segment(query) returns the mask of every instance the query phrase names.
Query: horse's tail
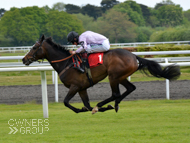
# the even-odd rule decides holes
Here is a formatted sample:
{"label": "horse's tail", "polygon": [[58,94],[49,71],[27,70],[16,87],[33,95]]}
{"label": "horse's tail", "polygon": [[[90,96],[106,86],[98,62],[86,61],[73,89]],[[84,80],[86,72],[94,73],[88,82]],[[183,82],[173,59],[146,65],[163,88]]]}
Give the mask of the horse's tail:
{"label": "horse's tail", "polygon": [[148,60],[137,56],[136,57],[139,62],[139,65],[138,70],[139,70],[143,71],[146,75],[150,75],[147,73],[147,69],[153,76],[160,78],[162,77],[170,80],[174,80],[178,78],[179,77],[181,73],[180,72],[180,67],[175,65],[175,64],[168,66],[164,68],[161,67],[157,62]]}

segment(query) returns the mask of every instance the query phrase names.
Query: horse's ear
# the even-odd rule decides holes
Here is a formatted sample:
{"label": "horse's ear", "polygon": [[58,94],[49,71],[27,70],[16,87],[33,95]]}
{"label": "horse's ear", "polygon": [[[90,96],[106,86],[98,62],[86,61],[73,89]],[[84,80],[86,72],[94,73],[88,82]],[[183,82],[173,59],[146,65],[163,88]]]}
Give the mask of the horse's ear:
{"label": "horse's ear", "polygon": [[40,39],[40,42],[42,42],[45,38],[44,34],[43,34]]}

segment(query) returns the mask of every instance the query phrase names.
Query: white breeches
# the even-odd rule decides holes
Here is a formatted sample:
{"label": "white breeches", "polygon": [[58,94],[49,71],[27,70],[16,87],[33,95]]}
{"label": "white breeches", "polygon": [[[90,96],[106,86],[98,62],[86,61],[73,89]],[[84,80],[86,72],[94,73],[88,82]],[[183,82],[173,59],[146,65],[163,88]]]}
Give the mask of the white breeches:
{"label": "white breeches", "polygon": [[110,44],[108,39],[106,40],[104,40],[102,44],[88,44],[87,46],[87,50],[86,48],[87,53],[91,53],[102,52],[108,51],[110,48]]}

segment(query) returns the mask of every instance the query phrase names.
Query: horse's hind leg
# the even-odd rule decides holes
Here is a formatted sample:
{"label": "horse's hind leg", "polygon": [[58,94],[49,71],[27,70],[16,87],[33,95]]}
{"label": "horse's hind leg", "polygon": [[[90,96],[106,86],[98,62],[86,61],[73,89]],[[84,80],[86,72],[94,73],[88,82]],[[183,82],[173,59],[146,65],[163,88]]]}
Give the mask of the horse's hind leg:
{"label": "horse's hind leg", "polygon": [[106,106],[108,107],[102,107],[97,110],[100,112],[104,112],[108,110],[114,109],[115,108],[111,105]]}
{"label": "horse's hind leg", "polygon": [[[83,90],[78,92],[82,100],[85,107],[84,107],[79,111],[81,112],[92,111],[93,108],[90,106],[88,95],[86,90]],[[114,107],[110,105],[109,105],[106,107],[99,108],[99,111],[102,112],[109,110],[114,109]]]}
{"label": "horse's hind leg", "polygon": [[126,79],[121,82],[119,83],[121,84],[128,90],[122,94],[121,97],[117,98],[115,101],[115,111],[117,112],[119,108],[119,103],[128,95],[133,91],[137,88],[136,87]]}
{"label": "horse's hind leg", "polygon": [[101,108],[102,106],[110,102],[115,100],[117,98],[121,96],[120,94],[119,85],[118,81],[114,80],[110,80],[110,84],[112,91],[112,96],[110,98],[103,100],[105,101],[100,102],[93,108],[92,113],[93,114],[99,111],[102,112],[107,111],[105,110],[115,109],[110,105],[109,104],[107,108]]}

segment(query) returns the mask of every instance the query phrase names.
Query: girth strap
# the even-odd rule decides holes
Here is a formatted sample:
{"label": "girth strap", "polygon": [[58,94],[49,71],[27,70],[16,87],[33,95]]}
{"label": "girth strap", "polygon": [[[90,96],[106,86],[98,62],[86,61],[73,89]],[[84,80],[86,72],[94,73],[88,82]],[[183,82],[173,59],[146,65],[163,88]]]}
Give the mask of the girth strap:
{"label": "girth strap", "polygon": [[74,65],[73,63],[69,65],[65,68],[59,73],[59,77],[61,77],[62,74],[67,70]]}

